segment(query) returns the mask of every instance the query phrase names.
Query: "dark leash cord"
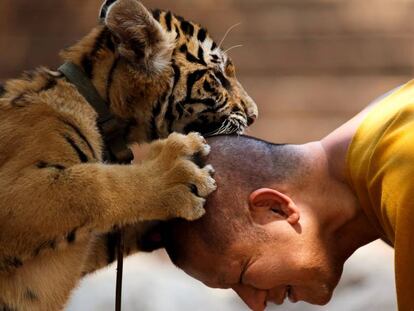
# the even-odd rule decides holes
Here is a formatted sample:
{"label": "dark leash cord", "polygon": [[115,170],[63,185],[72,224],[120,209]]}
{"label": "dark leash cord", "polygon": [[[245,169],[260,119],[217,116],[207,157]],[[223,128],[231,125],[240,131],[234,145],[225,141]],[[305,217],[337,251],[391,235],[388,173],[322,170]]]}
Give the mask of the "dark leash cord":
{"label": "dark leash cord", "polygon": [[124,241],[124,233],[122,229],[120,229],[117,233],[117,265],[116,286],[116,290],[115,311],[121,311],[122,297],[122,287],[123,267],[123,263]]}
{"label": "dark leash cord", "polygon": [[[65,76],[67,80],[75,86],[79,92],[95,110],[98,113],[97,124],[104,141],[105,147],[103,158],[106,163],[130,164],[133,159],[133,155],[126,142],[125,137],[126,130],[128,123],[122,120],[115,118],[110,112],[107,103],[103,100],[90,80],[80,67],[70,62],[65,62],[58,70]],[[116,291],[115,311],[121,311],[122,293],[123,260],[124,246],[124,233],[122,229],[116,230],[117,262]]]}

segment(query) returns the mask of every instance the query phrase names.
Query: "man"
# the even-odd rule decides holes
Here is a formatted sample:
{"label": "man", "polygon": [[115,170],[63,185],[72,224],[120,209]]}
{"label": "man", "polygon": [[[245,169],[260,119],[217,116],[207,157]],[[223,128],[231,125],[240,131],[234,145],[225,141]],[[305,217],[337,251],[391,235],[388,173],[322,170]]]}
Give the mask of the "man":
{"label": "man", "polygon": [[396,281],[399,311],[414,310],[414,154],[414,82],[409,82],[369,107],[321,140],[301,145],[276,145],[248,137],[223,136],[209,139],[212,150],[208,160],[215,168],[218,190],[207,200],[205,216],[192,223],[179,220],[173,222],[165,229],[164,236],[167,250],[173,262],[189,274],[211,287],[234,289],[253,311],[264,310],[268,301],[281,304],[287,296],[293,302],[302,300],[315,304],[327,304],[339,280],[345,260],[358,248],[380,237],[395,248]]}

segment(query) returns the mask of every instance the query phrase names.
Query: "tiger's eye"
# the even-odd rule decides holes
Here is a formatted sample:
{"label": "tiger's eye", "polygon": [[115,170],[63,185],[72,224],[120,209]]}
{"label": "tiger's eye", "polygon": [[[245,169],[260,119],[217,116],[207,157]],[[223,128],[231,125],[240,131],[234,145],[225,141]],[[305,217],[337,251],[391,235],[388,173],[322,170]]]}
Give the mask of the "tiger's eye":
{"label": "tiger's eye", "polygon": [[234,77],[235,75],[235,67],[231,61],[228,61],[226,65],[225,71],[226,75],[230,77]]}

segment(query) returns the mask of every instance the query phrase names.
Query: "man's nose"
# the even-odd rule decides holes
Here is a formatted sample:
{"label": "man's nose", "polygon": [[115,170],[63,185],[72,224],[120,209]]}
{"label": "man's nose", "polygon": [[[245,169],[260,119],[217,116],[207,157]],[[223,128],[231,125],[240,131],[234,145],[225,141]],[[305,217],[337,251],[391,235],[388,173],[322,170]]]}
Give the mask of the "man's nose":
{"label": "man's nose", "polygon": [[244,285],[237,285],[232,287],[232,288],[245,303],[251,310],[256,311],[263,311],[266,307],[266,305],[267,291],[263,290],[256,289],[250,286]]}

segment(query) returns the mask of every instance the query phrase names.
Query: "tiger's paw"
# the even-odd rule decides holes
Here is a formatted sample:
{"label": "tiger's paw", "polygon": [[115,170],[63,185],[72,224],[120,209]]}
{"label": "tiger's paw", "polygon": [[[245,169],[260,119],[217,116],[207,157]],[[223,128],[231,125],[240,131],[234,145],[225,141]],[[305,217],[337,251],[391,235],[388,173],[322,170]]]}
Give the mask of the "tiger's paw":
{"label": "tiger's paw", "polygon": [[204,215],[205,211],[203,207],[207,196],[217,189],[216,183],[212,176],[214,172],[212,165],[204,165],[204,161],[210,152],[210,148],[203,137],[197,133],[192,133],[185,135],[173,133],[166,139],[158,141],[152,144],[149,152],[148,159],[152,164],[152,171],[157,175],[153,177],[157,180],[156,188],[158,189],[157,194],[156,201],[159,201],[159,207],[164,209],[165,214],[163,218],[183,218],[189,220],[194,220],[199,218]]}

